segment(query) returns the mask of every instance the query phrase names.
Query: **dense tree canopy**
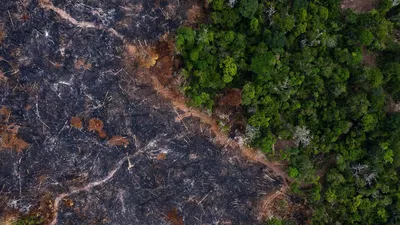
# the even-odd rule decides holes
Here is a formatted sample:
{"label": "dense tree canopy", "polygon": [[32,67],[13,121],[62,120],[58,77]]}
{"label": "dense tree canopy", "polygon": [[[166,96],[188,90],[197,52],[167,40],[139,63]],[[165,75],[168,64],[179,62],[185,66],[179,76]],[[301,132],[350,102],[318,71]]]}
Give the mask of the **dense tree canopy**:
{"label": "dense tree canopy", "polygon": [[[213,107],[216,94],[228,88],[240,88],[242,92],[242,107],[247,108],[246,116],[249,128],[257,131],[250,144],[260,148],[267,154],[271,154],[274,142],[279,139],[293,139],[297,147],[280,152],[280,156],[289,162],[288,174],[298,182],[313,184],[313,188],[301,191],[314,208],[313,224],[400,224],[400,186],[398,182],[400,161],[400,117],[397,113],[389,114],[385,111],[388,99],[400,100],[400,46],[394,39],[394,32],[399,26],[399,7],[393,5],[391,0],[383,0],[379,7],[367,13],[357,14],[350,10],[340,10],[339,0],[240,0],[234,1],[212,0],[211,24],[203,24],[197,29],[182,27],[177,32],[176,47],[184,62],[183,74],[188,82],[185,91],[197,106]],[[323,179],[318,178],[316,173],[322,159],[333,158],[335,162]],[[369,52],[379,55],[376,66],[363,63],[363,55]]]}

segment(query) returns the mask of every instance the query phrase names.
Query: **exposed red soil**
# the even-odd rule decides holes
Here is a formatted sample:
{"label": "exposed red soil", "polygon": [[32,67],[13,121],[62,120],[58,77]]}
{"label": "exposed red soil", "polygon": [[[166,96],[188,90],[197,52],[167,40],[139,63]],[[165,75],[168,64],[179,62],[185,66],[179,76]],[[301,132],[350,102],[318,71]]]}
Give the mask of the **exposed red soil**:
{"label": "exposed red soil", "polygon": [[52,2],[49,0],[39,0],[39,6],[44,9],[46,10],[53,11],[59,15],[62,18],[68,21],[76,26],[83,28],[87,28],[102,29],[107,31],[111,33],[122,40],[125,38],[114,29],[112,28],[107,28],[100,24],[100,25],[95,24],[91,22],[81,21],[79,21],[74,18],[70,15],[64,10],[54,6]]}
{"label": "exposed red soil", "polygon": [[200,22],[205,20],[205,12],[204,8],[200,6],[195,4],[187,11],[187,18],[186,23],[188,24],[192,24]]}
{"label": "exposed red soil", "polygon": [[172,209],[172,210],[168,212],[166,218],[171,224],[172,225],[183,225],[183,219],[182,217],[178,215],[178,210],[175,208]]}
{"label": "exposed red soil", "polygon": [[221,99],[219,102],[219,105],[224,105],[237,107],[241,105],[242,99],[242,93],[240,89],[228,89],[225,94]]}
{"label": "exposed red soil", "polygon": [[277,150],[284,150],[290,148],[296,147],[296,145],[294,141],[295,140],[277,140],[274,145],[274,149]]}
{"label": "exposed red soil", "polygon": [[363,58],[362,62],[366,65],[371,66],[375,66],[376,64],[376,54],[369,52],[365,46],[362,49]]}
{"label": "exposed red soil", "polygon": [[0,45],[1,43],[5,37],[6,35],[5,31],[4,30],[4,25],[2,24],[0,24]]}
{"label": "exposed red soil", "polygon": [[373,9],[378,5],[379,1],[380,0],[343,0],[341,4],[341,8],[343,9],[347,9],[348,8],[352,9],[356,12],[361,13],[370,11]]}
{"label": "exposed red soil", "polygon": [[[83,59],[79,59],[75,62],[74,67],[75,65],[75,69],[79,70],[83,69],[84,70],[89,70],[93,67],[92,66],[91,64],[86,62],[87,61]],[[55,65],[56,67],[58,66],[56,65]]]}

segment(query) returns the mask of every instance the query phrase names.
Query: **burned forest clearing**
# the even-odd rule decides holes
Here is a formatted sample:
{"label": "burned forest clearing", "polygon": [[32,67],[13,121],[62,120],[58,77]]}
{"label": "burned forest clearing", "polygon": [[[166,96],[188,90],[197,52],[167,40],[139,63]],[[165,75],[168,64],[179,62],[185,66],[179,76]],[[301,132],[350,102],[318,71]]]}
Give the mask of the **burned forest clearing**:
{"label": "burned forest clearing", "polygon": [[400,203],[398,177],[400,162],[400,38],[400,2],[392,0],[150,0],[6,0],[0,4],[0,225],[55,224],[155,224],[246,224],[288,225],[298,224],[400,224]]}

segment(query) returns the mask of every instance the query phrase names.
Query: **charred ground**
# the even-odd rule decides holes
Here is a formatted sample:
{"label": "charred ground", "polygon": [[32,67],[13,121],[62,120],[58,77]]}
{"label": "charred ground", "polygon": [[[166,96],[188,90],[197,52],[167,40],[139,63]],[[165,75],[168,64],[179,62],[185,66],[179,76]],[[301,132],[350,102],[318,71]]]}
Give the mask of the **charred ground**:
{"label": "charred ground", "polygon": [[[127,67],[126,42],[144,45],[156,42],[161,36],[173,30],[183,23],[193,2],[187,1],[52,1],[53,6],[65,10],[74,20],[90,22],[99,28],[85,28],[77,26],[62,18],[56,12],[40,7],[50,1],[15,1],[7,0],[0,5],[0,106],[8,113],[1,114],[0,135],[2,142],[0,149],[0,217],[4,221],[11,216],[31,214],[43,217],[47,223],[62,224],[212,224],[257,224],[259,200],[280,188],[281,183],[263,164],[246,161],[237,150],[217,147],[210,138],[205,137],[198,131],[200,122],[192,118],[187,118],[182,122],[175,122],[176,112],[169,102],[158,95],[148,83],[138,81],[138,76],[134,61]],[[124,40],[110,32],[107,28],[112,28],[123,36]]]}

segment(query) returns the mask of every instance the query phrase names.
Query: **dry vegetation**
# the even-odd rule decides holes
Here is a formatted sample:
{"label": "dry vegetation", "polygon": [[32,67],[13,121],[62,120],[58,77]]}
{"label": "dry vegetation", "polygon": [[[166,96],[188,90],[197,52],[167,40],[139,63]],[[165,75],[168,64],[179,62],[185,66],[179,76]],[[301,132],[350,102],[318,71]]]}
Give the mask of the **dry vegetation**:
{"label": "dry vegetation", "polygon": [[206,17],[204,9],[200,6],[195,4],[187,11],[187,18],[186,23],[190,25],[191,24],[200,23],[198,22],[204,21]]}
{"label": "dry vegetation", "polygon": [[0,84],[2,82],[6,82],[8,79],[1,70],[0,73]]}
{"label": "dry vegetation", "polygon": [[129,142],[129,141],[126,137],[118,136],[114,136],[110,139],[109,139],[107,143],[111,146],[122,146],[126,148],[128,146]]}
{"label": "dry vegetation", "polygon": [[6,35],[5,29],[4,28],[4,24],[0,23],[0,45],[4,39]]}
{"label": "dry vegetation", "polygon": [[14,150],[18,152],[20,152],[28,148],[29,144],[20,138],[18,136],[18,131],[20,127],[17,125],[13,123],[9,123],[10,118],[11,114],[11,110],[3,106],[0,110],[0,150],[5,149]]}
{"label": "dry vegetation", "polygon": [[159,57],[157,53],[153,47],[146,45],[142,45],[140,42],[139,45],[135,45],[131,44],[126,45],[127,55],[125,56],[134,60],[142,67],[147,69],[155,65]]}
{"label": "dry vegetation", "polygon": [[70,122],[71,126],[78,129],[82,129],[83,128],[83,124],[81,118],[77,117],[72,117]]}
{"label": "dry vegetation", "polygon": [[182,217],[178,215],[178,212],[176,208],[173,208],[169,213],[168,211],[166,218],[171,224],[172,225],[183,225],[183,219]]}
{"label": "dry vegetation", "polygon": [[105,131],[103,129],[104,125],[102,121],[100,119],[96,118],[93,118],[89,120],[88,129],[90,131],[98,132],[96,133],[100,136],[99,137],[103,139],[107,137],[107,135]]}
{"label": "dry vegetation", "polygon": [[85,62],[87,61],[83,59],[79,59],[75,62],[74,67],[75,65],[75,69],[79,70],[83,69],[84,70],[90,70],[92,68],[92,64],[87,62]]}

